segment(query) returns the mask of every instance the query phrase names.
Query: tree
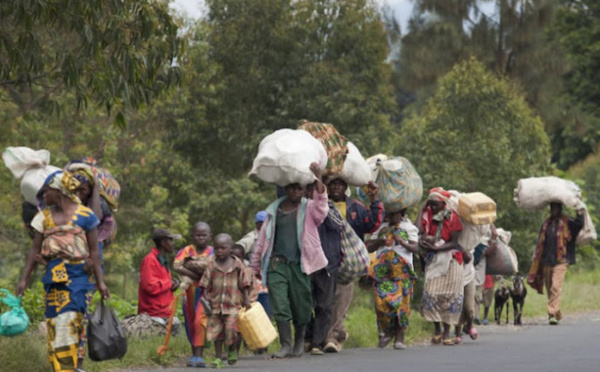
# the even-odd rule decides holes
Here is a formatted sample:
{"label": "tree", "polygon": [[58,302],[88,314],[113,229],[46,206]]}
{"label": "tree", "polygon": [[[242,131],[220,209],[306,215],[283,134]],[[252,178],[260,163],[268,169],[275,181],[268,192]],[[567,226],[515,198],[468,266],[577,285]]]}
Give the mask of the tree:
{"label": "tree", "polygon": [[559,9],[555,23],[551,30],[551,35],[567,53],[570,69],[563,75],[566,83],[566,90],[571,104],[581,110],[580,115],[571,120],[565,128],[563,136],[565,147],[572,159],[581,160],[587,155],[596,151],[598,141],[600,141],[600,108],[598,104],[600,100],[599,76],[600,68],[600,5],[597,1],[585,0],[565,0],[563,6]]}
{"label": "tree", "polygon": [[6,91],[22,111],[38,109],[59,114],[64,103],[57,99],[66,93],[73,94],[73,101],[69,103],[78,109],[87,106],[89,102],[105,107],[110,114],[115,109],[117,123],[124,124],[124,111],[129,108],[138,108],[152,101],[168,87],[179,80],[179,69],[172,66],[172,62],[179,56],[182,42],[177,36],[178,27],[168,11],[168,5],[165,1],[134,0],[115,1],[101,0],[79,1],[57,0],[44,0],[36,1],[18,0],[0,3],[0,88]]}
{"label": "tree", "polygon": [[402,129],[396,153],[403,154],[415,165],[423,180],[426,189],[437,186],[468,192],[480,191],[492,197],[497,204],[500,226],[513,231],[516,236],[513,240],[521,259],[528,259],[528,252],[532,249],[531,240],[538,228],[537,218],[518,210],[512,199],[515,186],[520,178],[543,175],[548,169],[549,142],[539,117],[534,116],[524,99],[522,93],[507,81],[487,71],[483,64],[473,59],[469,59],[458,64],[445,76],[441,79],[434,94],[427,102],[422,112],[408,120]]}
{"label": "tree", "polygon": [[[444,75],[458,62],[466,58],[475,57],[496,74],[506,77],[520,85],[530,106],[542,119],[552,144],[552,159],[562,169],[585,157],[592,149],[589,141],[583,141],[577,128],[591,125],[588,119],[576,105],[571,104],[565,97],[563,75],[570,70],[564,51],[557,39],[547,32],[555,20],[561,2],[556,0],[416,0],[417,11],[409,23],[409,32],[402,39],[401,52],[396,68],[398,79],[396,83],[397,89],[413,91],[418,95],[417,108],[421,106],[432,93],[438,78]],[[484,3],[494,3],[495,9],[494,14],[484,14],[481,9]]]}
{"label": "tree", "polygon": [[[375,142],[385,138],[385,131],[389,126],[389,115],[395,107],[389,82],[390,66],[386,63],[387,51],[386,36],[379,15],[373,2],[362,0],[333,1],[319,0],[284,1],[276,0],[243,1],[239,0],[208,1],[207,42],[210,61],[216,65],[216,69],[208,84],[213,92],[207,96],[192,96],[191,99],[206,108],[202,118],[186,117],[174,130],[188,135],[177,142],[177,148],[207,166],[217,157],[226,176],[238,177],[249,170],[258,144],[263,137],[276,129],[296,127],[301,119],[330,122],[362,148],[371,151]],[[224,148],[223,143],[232,144]]]}

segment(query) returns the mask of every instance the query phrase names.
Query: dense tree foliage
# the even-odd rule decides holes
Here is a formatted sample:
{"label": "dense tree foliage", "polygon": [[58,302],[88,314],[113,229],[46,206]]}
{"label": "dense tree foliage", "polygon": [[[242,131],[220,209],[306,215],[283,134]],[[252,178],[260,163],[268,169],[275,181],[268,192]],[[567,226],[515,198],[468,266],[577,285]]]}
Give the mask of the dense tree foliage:
{"label": "dense tree foliage", "polygon": [[178,81],[180,71],[171,64],[179,55],[182,43],[177,36],[178,27],[169,13],[167,3],[163,1],[133,0],[120,1],[96,0],[77,2],[65,0],[45,0],[35,1],[20,0],[0,3],[0,88],[7,92],[22,112],[40,108],[47,112],[60,113],[62,104],[60,97],[68,93],[74,96],[73,105],[62,110],[85,107],[90,102],[106,107],[109,113],[116,109],[117,124],[124,124],[124,109],[137,108],[152,101],[167,87]]}

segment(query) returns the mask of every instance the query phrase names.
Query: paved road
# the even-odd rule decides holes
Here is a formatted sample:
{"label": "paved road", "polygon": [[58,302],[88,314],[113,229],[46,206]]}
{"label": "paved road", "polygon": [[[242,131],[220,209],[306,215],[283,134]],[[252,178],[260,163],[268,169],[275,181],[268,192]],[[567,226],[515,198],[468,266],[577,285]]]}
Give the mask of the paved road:
{"label": "paved road", "polygon": [[[256,356],[242,357],[236,365],[226,369],[242,372],[298,372],[313,371],[342,372],[377,372],[409,370],[414,371],[459,372],[483,371],[488,372],[559,372],[600,372],[600,313],[593,313],[565,319],[559,326],[550,326],[539,322],[520,327],[508,326],[492,326],[480,327],[480,338],[476,343],[467,338],[461,346],[435,346],[425,345],[413,346],[401,351],[390,349],[347,349],[338,354],[328,354],[324,356],[314,356],[306,355],[301,358],[284,360],[268,360]],[[159,369],[163,372],[189,372],[189,368]],[[139,372],[154,372],[158,370],[135,370]]]}

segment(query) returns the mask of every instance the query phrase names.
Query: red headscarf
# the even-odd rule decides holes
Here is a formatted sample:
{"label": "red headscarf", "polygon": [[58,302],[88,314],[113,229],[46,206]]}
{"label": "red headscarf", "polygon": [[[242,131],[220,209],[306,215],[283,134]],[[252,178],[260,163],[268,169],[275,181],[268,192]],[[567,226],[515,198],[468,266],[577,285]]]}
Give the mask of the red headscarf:
{"label": "red headscarf", "polygon": [[451,197],[451,194],[443,188],[441,187],[435,187],[430,190],[429,193],[427,200],[431,200],[440,201],[446,203],[448,202]]}

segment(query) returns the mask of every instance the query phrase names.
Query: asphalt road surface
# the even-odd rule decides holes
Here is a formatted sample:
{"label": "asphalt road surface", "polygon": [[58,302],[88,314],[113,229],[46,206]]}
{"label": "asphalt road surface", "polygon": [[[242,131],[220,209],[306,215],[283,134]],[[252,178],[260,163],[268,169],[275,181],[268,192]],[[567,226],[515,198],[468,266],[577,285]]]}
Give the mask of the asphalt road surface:
{"label": "asphalt road surface", "polygon": [[[452,346],[434,345],[423,345],[411,346],[405,350],[394,350],[389,346],[385,349],[344,349],[341,353],[318,356],[305,355],[300,358],[281,360],[272,360],[259,356],[242,356],[235,366],[228,366],[224,369],[248,372],[299,372],[314,371],[343,372],[431,371],[440,372],[469,372],[473,371],[496,372],[552,372],[556,371],[579,372],[600,372],[600,312],[581,315],[567,317],[557,326],[550,326],[540,320],[520,327],[509,325],[479,326],[479,340],[473,342],[466,334],[462,345]],[[190,371],[189,367],[148,370],[134,370],[138,372],[179,372]]]}

